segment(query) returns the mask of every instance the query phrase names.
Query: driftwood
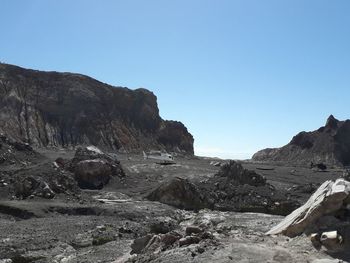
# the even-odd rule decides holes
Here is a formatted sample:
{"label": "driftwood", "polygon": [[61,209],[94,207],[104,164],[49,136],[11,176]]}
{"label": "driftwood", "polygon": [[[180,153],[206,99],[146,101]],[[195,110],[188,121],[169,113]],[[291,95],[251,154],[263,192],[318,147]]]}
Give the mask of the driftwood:
{"label": "driftwood", "polygon": [[334,182],[332,181],[327,181],[323,183],[309,199],[305,204],[294,211],[283,220],[276,226],[266,233],[267,235],[282,234],[290,237],[294,237],[303,233],[305,229],[321,217],[328,214],[335,212],[343,207],[344,203],[346,203],[350,192],[350,182],[343,179],[339,179]]}

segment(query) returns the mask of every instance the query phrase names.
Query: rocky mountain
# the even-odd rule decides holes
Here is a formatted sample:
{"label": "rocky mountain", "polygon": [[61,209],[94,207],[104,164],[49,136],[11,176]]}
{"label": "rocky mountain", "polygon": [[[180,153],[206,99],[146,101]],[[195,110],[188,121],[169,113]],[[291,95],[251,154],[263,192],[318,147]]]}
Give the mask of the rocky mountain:
{"label": "rocky mountain", "polygon": [[20,140],[35,146],[72,146],[84,144],[91,144],[104,148],[133,150],[150,149],[166,149],[170,151],[178,151],[193,154],[193,137],[181,122],[163,120],[159,115],[156,96],[151,92],[145,89],[131,90],[127,88],[111,86],[84,75],[68,73],[46,72],[26,69],[11,65],[0,63],[0,131],[15,140]]}
{"label": "rocky mountain", "polygon": [[299,165],[310,165],[312,161],[313,164],[322,163],[335,166],[346,166],[350,165],[350,120],[340,121],[336,119],[332,114],[327,120],[326,125],[315,131],[309,132],[301,132],[295,136],[293,138],[288,144],[280,148],[271,149],[271,148],[262,150],[256,153],[252,158],[256,161],[282,162]]}

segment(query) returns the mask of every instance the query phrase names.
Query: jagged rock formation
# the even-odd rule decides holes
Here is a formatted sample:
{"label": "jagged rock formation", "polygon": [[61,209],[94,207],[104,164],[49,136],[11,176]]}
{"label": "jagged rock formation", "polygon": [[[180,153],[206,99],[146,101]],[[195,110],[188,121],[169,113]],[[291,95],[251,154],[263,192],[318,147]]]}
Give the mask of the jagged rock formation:
{"label": "jagged rock formation", "polygon": [[0,134],[0,165],[9,165],[13,164],[13,165],[17,164],[25,166],[25,165],[29,164],[39,158],[41,156],[36,152],[34,151],[30,145],[17,141],[12,140],[8,138],[9,137],[3,134]]}
{"label": "jagged rock formation", "polygon": [[96,147],[92,146],[90,146],[83,148],[78,148],[73,159],[71,161],[69,165],[69,170],[74,173],[74,177],[78,183],[79,187],[86,189],[102,189],[104,185],[108,183],[112,177],[117,177],[121,178],[125,176],[124,172],[118,160],[114,159],[106,154]]}
{"label": "jagged rock formation", "polygon": [[56,167],[52,163],[47,162],[25,167],[18,170],[0,173],[3,182],[4,182],[1,188],[1,198],[6,196],[18,199],[24,199],[37,197],[51,199],[61,194],[69,199],[72,198],[79,198],[80,190],[77,183],[72,174]]}
{"label": "jagged rock formation", "polygon": [[278,224],[266,233],[268,235],[282,234],[291,237],[295,237],[304,233],[309,236],[313,246],[319,251],[323,246],[330,254],[337,254],[346,253],[349,249],[350,224],[349,209],[350,183],[342,178],[334,182],[330,180],[324,182],[313,194],[305,204],[294,211],[286,217]]}
{"label": "jagged rock formation", "polygon": [[189,180],[177,177],[169,181],[162,184],[148,195],[147,198],[152,201],[159,201],[159,202],[174,206],[181,209],[193,210],[197,210],[209,207],[213,207],[212,206],[206,197],[205,194],[200,191],[196,185],[189,181]]}
{"label": "jagged rock formation", "polygon": [[299,235],[304,232],[307,227],[314,226],[314,223],[323,216],[333,214],[337,211],[345,207],[345,209],[349,201],[350,182],[346,181],[343,179],[339,179],[334,182],[330,180],[323,183],[304,205],[295,210],[276,226],[266,233],[269,234],[283,234],[292,237]]}
{"label": "jagged rock formation", "polygon": [[295,136],[293,138],[290,143],[280,148],[272,149],[265,149],[258,152],[251,158],[256,161],[280,162],[298,165],[310,165],[310,163],[322,163],[333,166],[345,166],[350,165],[350,120],[340,121],[335,118],[332,114],[328,119],[325,126],[322,127],[315,131],[309,132],[302,132]]}
{"label": "jagged rock formation", "polygon": [[221,167],[217,174],[200,184],[200,189],[207,195],[207,199],[214,201],[214,209],[224,211],[257,212],[272,214],[286,215],[298,207],[299,203],[287,197],[286,193],[277,189],[266,181],[265,177],[251,170],[245,169],[239,162],[231,161],[221,166]]}
{"label": "jagged rock formation", "polygon": [[231,161],[221,166],[221,168],[218,172],[214,178],[223,177],[230,183],[233,185],[243,185],[245,184],[250,185],[255,187],[264,186],[266,185],[266,178],[252,170],[245,169],[240,163],[233,161]]}
{"label": "jagged rock formation", "polygon": [[157,201],[183,209],[194,210],[199,210],[205,208],[224,211],[259,212],[272,214],[287,215],[297,207],[299,203],[290,199],[281,191],[276,190],[273,186],[267,183],[264,177],[250,170],[244,169],[241,164],[234,161],[230,161],[222,166],[217,174],[205,181],[197,182],[192,182],[187,179],[175,178],[162,184],[148,195],[147,198],[152,201]]}
{"label": "jagged rock formation", "polygon": [[145,89],[132,90],[120,87],[114,87],[100,82],[84,75],[68,73],[46,72],[25,69],[7,64],[0,64],[0,132],[10,135],[14,140],[21,140],[36,146],[69,146],[93,144],[102,148],[107,148],[132,150],[162,148],[171,151],[181,151],[193,154],[193,138],[182,123],[170,121],[164,121],[159,115],[156,96],[151,92]]}

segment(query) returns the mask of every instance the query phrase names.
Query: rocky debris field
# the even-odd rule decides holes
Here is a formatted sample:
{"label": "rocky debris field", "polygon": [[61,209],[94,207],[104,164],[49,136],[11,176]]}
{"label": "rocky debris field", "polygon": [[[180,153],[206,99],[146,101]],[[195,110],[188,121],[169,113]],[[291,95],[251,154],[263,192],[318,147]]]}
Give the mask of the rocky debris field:
{"label": "rocky debris field", "polygon": [[5,165],[12,165],[16,167],[21,166],[25,166],[36,162],[40,159],[40,155],[32,149],[31,145],[21,142],[12,140],[5,135],[0,132],[0,165],[4,166]]}
{"label": "rocky debris field", "polygon": [[229,211],[252,212],[263,212],[271,214],[276,214],[287,215],[300,205],[297,200],[293,200],[282,191],[276,190],[274,186],[266,182],[266,178],[254,171],[245,169],[241,164],[234,161],[231,161],[222,165],[218,172],[209,178],[195,183],[191,182],[187,179],[177,177],[162,184],[147,196],[149,200],[162,202],[183,209],[198,210],[204,208],[209,208],[214,210]]}
{"label": "rocky debris field", "polygon": [[[329,251],[324,245],[316,246],[311,240],[307,231],[293,237],[265,234],[280,223],[284,217],[302,204],[327,180],[335,180],[343,175],[343,169],[321,170],[288,166],[279,166],[257,163],[225,161],[207,158],[175,156],[176,165],[160,165],[151,160],[144,160],[141,154],[119,154],[107,153],[95,147],[82,147],[75,150],[52,149],[28,150],[28,156],[10,144],[3,143],[5,148],[10,146],[15,162],[7,161],[0,164],[0,263],[93,262],[244,262],[334,262],[348,261],[350,257],[341,251]],[[344,208],[342,224],[346,224],[347,217]],[[341,231],[336,236],[348,239]],[[26,163],[19,162],[26,159]]]}

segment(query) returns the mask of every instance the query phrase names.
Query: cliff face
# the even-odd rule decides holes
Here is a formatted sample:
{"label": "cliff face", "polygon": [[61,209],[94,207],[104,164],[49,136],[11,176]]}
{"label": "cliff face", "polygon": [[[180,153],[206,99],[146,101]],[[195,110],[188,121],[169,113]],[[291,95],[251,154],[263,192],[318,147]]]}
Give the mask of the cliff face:
{"label": "cliff face", "polygon": [[15,66],[0,63],[0,131],[17,140],[21,140],[36,146],[72,146],[84,144],[92,144],[104,148],[133,150],[150,149],[162,149],[182,151],[193,154],[193,138],[184,125],[178,122],[164,121],[159,115],[156,96],[151,92],[145,89],[132,90],[121,87],[113,87],[83,75],[69,73],[45,72],[25,69]]}
{"label": "cliff face", "polygon": [[302,165],[308,165],[312,162],[317,163],[321,162],[329,165],[342,166],[346,166],[350,165],[350,120],[342,121],[337,120],[331,115],[328,119],[325,126],[322,127],[315,131],[309,132],[302,132],[295,136],[293,138],[290,143],[280,148],[262,150],[253,155],[253,160],[258,161],[281,162]]}

